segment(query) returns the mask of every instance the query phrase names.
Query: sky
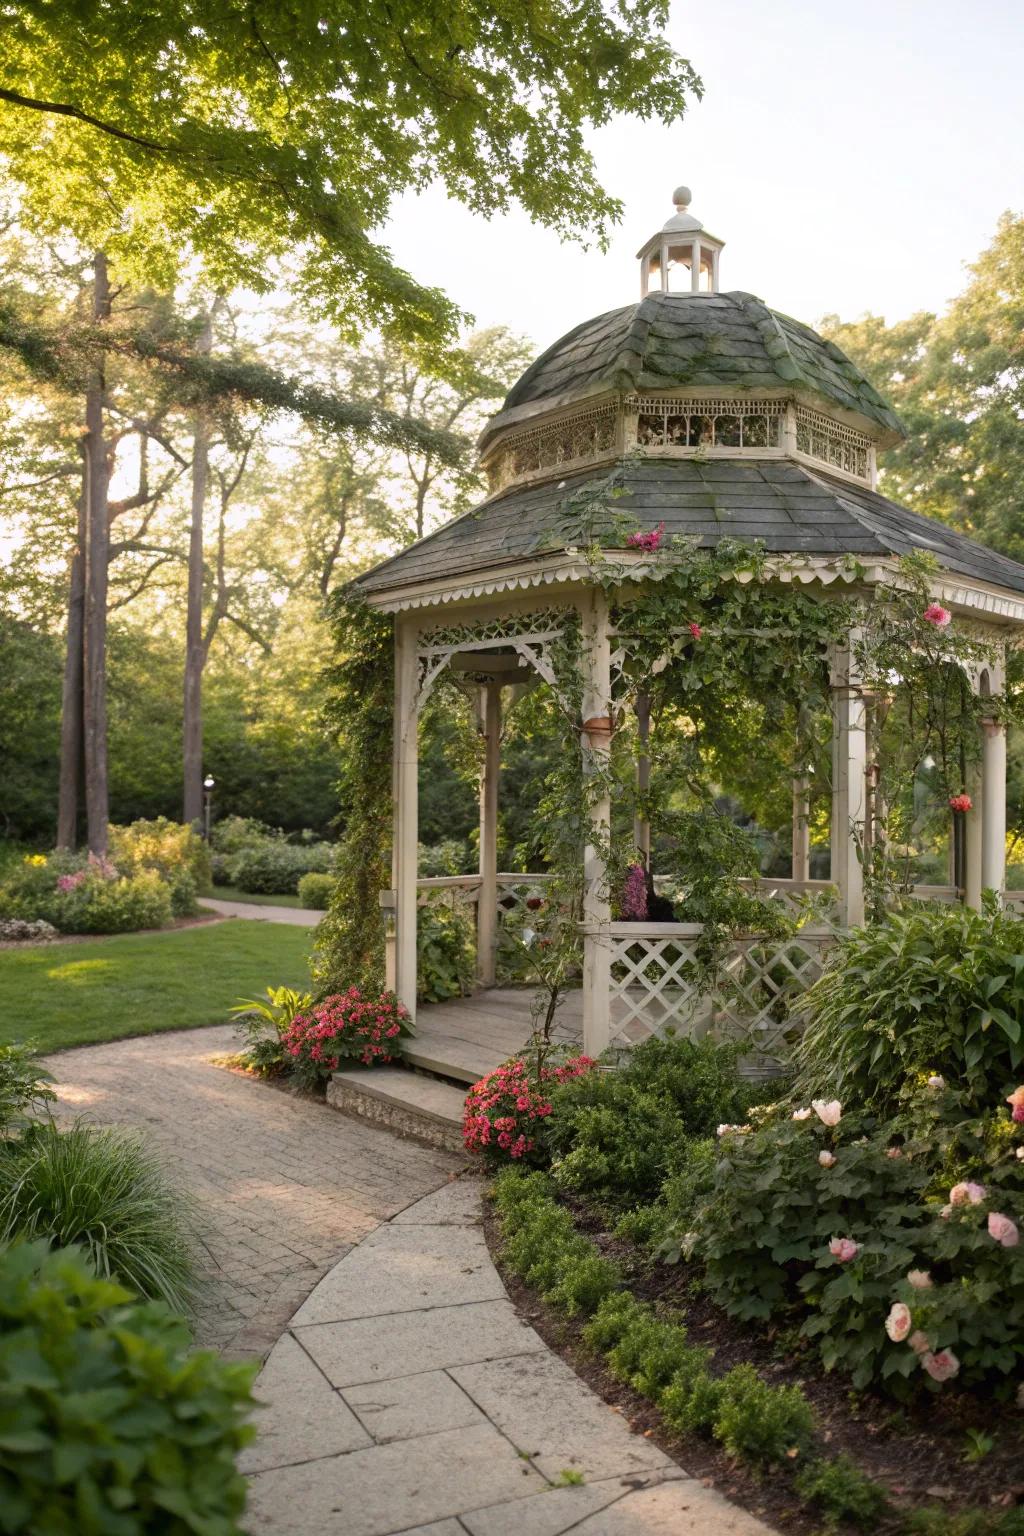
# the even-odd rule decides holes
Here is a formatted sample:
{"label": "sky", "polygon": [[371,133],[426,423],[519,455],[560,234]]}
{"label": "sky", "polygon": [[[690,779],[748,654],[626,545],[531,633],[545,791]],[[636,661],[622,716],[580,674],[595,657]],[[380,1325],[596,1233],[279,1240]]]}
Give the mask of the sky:
{"label": "sky", "polygon": [[623,118],[591,136],[601,182],[626,205],[621,224],[607,254],[563,244],[519,213],[489,222],[448,201],[440,189],[398,201],[383,236],[397,257],[417,278],[443,288],[482,325],[506,324],[544,348],[577,323],[640,297],[636,251],[673,213],[671,193],[680,182],[693,190],[691,212],[724,241],[721,287],[753,292],[777,309],[813,324],[828,312],[849,320],[871,311],[892,321],[922,309],[939,310],[965,285],[965,267],[989,242],[1002,211],[1024,212],[1024,13],[1020,0],[864,0],[842,7],[833,0],[681,0],[673,5],[668,37],[704,79],[705,94],[673,128]]}

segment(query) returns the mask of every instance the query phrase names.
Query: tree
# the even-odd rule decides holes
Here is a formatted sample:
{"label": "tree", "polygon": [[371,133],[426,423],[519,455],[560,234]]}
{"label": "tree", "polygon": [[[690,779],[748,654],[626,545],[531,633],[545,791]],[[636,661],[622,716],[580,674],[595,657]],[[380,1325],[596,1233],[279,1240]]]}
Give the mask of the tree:
{"label": "tree", "polygon": [[294,263],[299,286],[318,311],[347,331],[370,324],[434,354],[452,339],[460,316],[450,300],[401,271],[373,236],[395,195],[440,181],[451,196],[487,217],[518,203],[536,220],[567,238],[606,235],[621,206],[599,186],[585,134],[620,112],[673,124],[702,85],[691,67],[663,38],[669,0],[626,0],[612,8],[597,0],[556,0],[539,10],[530,0],[509,0],[498,10],[459,0],[438,8],[403,0],[326,0],[315,7],[280,6],[265,0],[224,0],[215,7],[182,6],[170,0],[109,0],[103,7],[26,0],[6,16],[0,42],[0,142],[8,172],[24,190],[23,215],[35,228],[75,236],[87,249],[102,250],[121,279],[172,288],[186,258],[197,258],[210,289],[269,291],[275,260]]}

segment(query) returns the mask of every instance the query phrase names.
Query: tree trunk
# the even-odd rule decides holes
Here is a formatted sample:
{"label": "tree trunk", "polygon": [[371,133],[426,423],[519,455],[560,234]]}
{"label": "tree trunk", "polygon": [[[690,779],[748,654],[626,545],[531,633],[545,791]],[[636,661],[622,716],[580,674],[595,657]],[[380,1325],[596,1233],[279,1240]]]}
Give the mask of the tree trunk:
{"label": "tree trunk", "polygon": [[[109,471],[105,433],[105,363],[101,354],[87,382],[84,443],[85,463],[85,540],[83,682],[83,721],[87,839],[90,852],[102,857],[107,851],[109,812],[106,687],[106,650],[109,541],[108,489]],[[99,251],[94,259],[93,320],[100,324],[110,318],[111,299],[106,256]]]}
{"label": "tree trunk", "polygon": [[83,466],[83,482],[78,504],[76,546],[70,563],[66,647],[62,697],[58,818],[56,843],[59,848],[74,849],[78,844],[78,819],[83,773],[83,661],[85,566],[85,479],[87,471]]}
{"label": "tree trunk", "polygon": [[[203,761],[202,683],[207,651],[203,636],[204,541],[204,515],[209,463],[209,422],[201,406],[194,420],[191,490],[191,518],[189,543],[183,713],[183,822],[199,825],[203,811]],[[212,315],[208,314],[197,344],[197,351],[208,354],[212,345]]]}

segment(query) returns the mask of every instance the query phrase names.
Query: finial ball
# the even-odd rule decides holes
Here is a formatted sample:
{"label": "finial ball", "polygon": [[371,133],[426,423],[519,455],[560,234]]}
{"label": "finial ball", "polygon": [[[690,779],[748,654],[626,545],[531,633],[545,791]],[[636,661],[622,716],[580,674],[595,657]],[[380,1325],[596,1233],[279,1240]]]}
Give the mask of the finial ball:
{"label": "finial ball", "polygon": [[673,202],[677,208],[684,209],[688,207],[692,199],[692,195],[690,189],[684,185],[680,185],[675,190],[673,194]]}

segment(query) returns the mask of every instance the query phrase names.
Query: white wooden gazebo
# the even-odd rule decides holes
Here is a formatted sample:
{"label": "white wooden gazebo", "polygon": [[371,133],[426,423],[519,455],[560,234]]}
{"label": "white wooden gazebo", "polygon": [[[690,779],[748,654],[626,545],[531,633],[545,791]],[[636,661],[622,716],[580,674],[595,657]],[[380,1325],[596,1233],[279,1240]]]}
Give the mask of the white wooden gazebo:
{"label": "white wooden gazebo", "polygon": [[[858,369],[831,343],[747,293],[718,291],[720,242],[688,212],[689,192],[679,188],[674,218],[641,249],[642,300],[576,326],[530,366],[482,435],[479,453],[492,490],[485,502],[369,572],[357,583],[370,604],[396,618],[393,888],[381,900],[393,913],[392,975],[400,998],[415,1015],[417,911],[441,889],[476,905],[478,985],[493,986],[500,910],[542,884],[543,875],[501,873],[496,862],[503,694],[535,677],[557,688],[551,651],[569,617],[579,615],[585,676],[580,726],[584,755],[608,753],[629,645],[585,556],[556,538],[567,498],[616,474],[632,519],[710,546],[723,537],[760,542],[781,582],[800,582],[828,596],[893,581],[900,555],[925,549],[939,562],[934,598],[1001,648],[1024,629],[1024,567],[887,499],[876,490],[876,453],[904,435],[899,421]],[[739,940],[726,989],[702,1002],[703,1015],[759,1028],[768,1054],[780,1021],[765,998],[764,978],[782,971],[798,987],[812,981],[835,931],[864,921],[862,854],[871,837],[872,785],[865,730],[867,704],[852,641],[831,654],[833,749],[830,881],[810,881],[806,784],[793,784],[792,876],[766,885],[780,902],[835,887],[836,902],[829,922],[806,926],[768,952],[754,940]],[[629,1039],[683,1021],[692,1004],[681,972],[700,930],[679,923],[613,923],[600,851],[610,806],[592,805],[595,835],[584,856],[586,887],[582,1005],[584,1048],[595,1056],[614,1038]],[[425,698],[447,668],[478,689],[480,727],[486,743],[480,793],[479,874],[438,882],[417,879],[418,720]],[[1004,891],[1006,744],[998,709],[1004,676],[999,662],[976,669],[971,686],[990,700],[969,814],[963,888],[931,888],[923,894],[979,904],[983,888]],[[649,574],[651,557],[641,549],[616,552],[625,584]]]}

